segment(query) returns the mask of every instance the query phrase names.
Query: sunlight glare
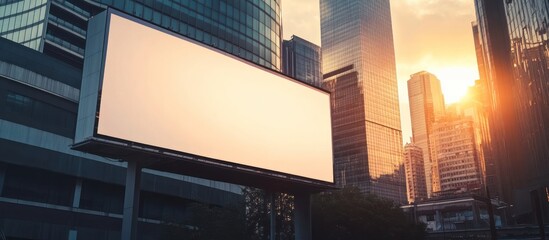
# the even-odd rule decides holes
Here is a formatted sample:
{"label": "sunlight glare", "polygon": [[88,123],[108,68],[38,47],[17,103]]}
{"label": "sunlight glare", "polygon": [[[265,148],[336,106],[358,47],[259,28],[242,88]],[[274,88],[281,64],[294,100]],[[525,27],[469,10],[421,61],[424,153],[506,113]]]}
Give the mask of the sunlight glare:
{"label": "sunlight glare", "polygon": [[462,67],[454,67],[435,69],[430,71],[437,76],[441,83],[442,90],[445,100],[445,104],[448,105],[459,101],[463,97],[465,96],[469,87],[474,85],[475,82],[478,78],[478,73],[477,69],[464,66]]}

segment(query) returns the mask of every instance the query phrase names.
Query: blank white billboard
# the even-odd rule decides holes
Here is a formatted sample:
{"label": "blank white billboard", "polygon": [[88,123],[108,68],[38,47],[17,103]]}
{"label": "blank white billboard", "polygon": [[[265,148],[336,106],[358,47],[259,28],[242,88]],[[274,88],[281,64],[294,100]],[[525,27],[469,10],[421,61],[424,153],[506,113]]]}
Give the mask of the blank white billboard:
{"label": "blank white billboard", "polygon": [[97,127],[97,134],[224,161],[333,183],[332,141],[329,94],[252,65],[228,55],[111,13]]}

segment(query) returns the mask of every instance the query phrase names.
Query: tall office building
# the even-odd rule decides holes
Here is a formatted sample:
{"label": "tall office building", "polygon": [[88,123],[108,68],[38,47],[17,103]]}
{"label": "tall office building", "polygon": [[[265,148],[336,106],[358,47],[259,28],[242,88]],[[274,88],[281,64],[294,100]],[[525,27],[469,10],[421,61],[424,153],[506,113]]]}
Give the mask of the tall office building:
{"label": "tall office building", "polygon": [[[124,195],[125,163],[72,150],[82,74],[88,19],[109,7],[113,8],[195,40],[272,69],[280,69],[280,1],[257,1],[253,0],[231,1],[222,0],[202,1],[72,0],[12,0],[0,2],[0,214],[0,231],[9,239],[120,239]],[[188,236],[193,228],[192,205],[199,203],[214,207],[235,203],[242,200],[240,186],[163,172],[144,169],[142,177],[139,219],[139,239],[153,239]]]}
{"label": "tall office building", "polygon": [[406,180],[408,201],[410,203],[416,203],[423,200],[427,199],[427,190],[425,177],[424,164],[423,150],[415,144],[411,143],[407,143],[404,148],[404,159]]}
{"label": "tall office building", "polygon": [[444,98],[442,92],[440,82],[435,75],[424,71],[413,74],[407,83],[410,109],[412,126],[413,142],[423,150],[424,162],[424,169],[427,187],[427,196],[431,197],[433,190],[433,181],[432,177],[434,173],[432,168],[433,160],[431,156],[431,149],[429,137],[432,130],[432,126],[435,120],[443,115],[445,110]]}
{"label": "tall office building", "polygon": [[321,32],[324,87],[332,92],[332,108],[334,147],[335,175],[336,183],[340,186],[356,186],[363,192],[371,193],[400,202],[406,202],[400,118],[390,6],[389,0],[320,0],[321,18]]}
{"label": "tall office building", "polygon": [[290,40],[284,40],[282,46],[282,72],[287,75],[299,80],[318,87],[321,87],[322,83],[321,62],[321,52],[320,47],[308,41],[297,36],[293,35]]}
{"label": "tall office building", "polygon": [[500,194],[499,197],[505,201],[511,201],[513,198],[513,185],[517,183],[514,178],[506,177],[519,173],[511,170],[514,164],[517,170],[522,167],[518,163],[524,155],[522,144],[518,127],[516,107],[517,96],[514,90],[512,75],[512,68],[509,45],[510,45],[508,30],[506,26],[506,19],[504,5],[504,1],[498,1],[476,0],[475,5],[477,18],[478,32],[479,36],[476,45],[482,49],[482,54],[476,56],[479,63],[479,72],[483,73],[486,79],[482,79],[482,74],[480,80],[485,82],[486,92],[489,96],[486,100],[490,107],[488,117],[492,142],[491,146],[492,152],[497,160],[497,172],[499,177],[498,188],[495,192]]}
{"label": "tall office building", "polygon": [[431,156],[433,161],[433,193],[461,190],[477,190],[481,188],[482,181],[479,160],[480,162],[479,154],[475,140],[475,135],[473,118],[465,115],[458,109],[456,105],[452,105],[445,116],[439,118],[432,124],[432,128],[430,136]]}
{"label": "tall office building", "polygon": [[87,24],[87,19],[104,9],[89,1],[81,1],[19,0],[17,1],[4,1],[0,5],[0,15],[2,28],[0,30],[0,36],[62,60],[78,68],[82,68]]}
{"label": "tall office building", "polygon": [[[506,1],[505,5],[509,35],[513,76],[515,91],[518,97],[516,100],[518,113],[518,120],[520,124],[518,128],[521,133],[521,140],[525,145],[525,154],[519,164],[523,165],[521,177],[515,187],[515,202],[523,215],[534,215],[539,214],[549,222],[549,80],[549,2],[542,0],[534,0],[532,1]],[[533,208],[528,208],[529,204]]]}
{"label": "tall office building", "polygon": [[[548,117],[548,91],[547,83],[549,79],[547,58],[548,40],[547,18],[549,19],[549,4],[545,0],[523,1],[499,1],[475,0],[480,42],[482,48],[483,64],[486,70],[486,87],[490,96],[491,111],[490,122],[494,156],[497,160],[498,180],[500,198],[513,205],[515,220],[520,223],[535,222],[536,213],[541,213],[545,219],[549,221],[549,204],[546,200],[549,192],[548,172],[544,170],[549,167],[549,151],[547,127]],[[538,202],[542,204],[532,204]]]}

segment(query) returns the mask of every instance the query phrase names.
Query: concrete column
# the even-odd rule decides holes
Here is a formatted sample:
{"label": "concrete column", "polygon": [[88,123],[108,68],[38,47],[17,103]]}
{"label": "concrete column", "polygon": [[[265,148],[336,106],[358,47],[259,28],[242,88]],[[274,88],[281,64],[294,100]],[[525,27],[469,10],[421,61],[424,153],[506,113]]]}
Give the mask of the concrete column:
{"label": "concrete column", "polygon": [[435,229],[436,227],[435,231],[439,231],[439,229],[437,227],[438,224],[440,224],[439,227],[440,225],[440,230],[443,231],[444,231],[444,220],[440,211],[441,210],[436,210],[435,213]]}
{"label": "concrete column", "polygon": [[475,228],[479,228],[480,226],[480,213],[479,208],[477,203],[473,201],[472,206],[473,219],[473,223]]}
{"label": "concrete column", "polygon": [[83,179],[79,178],[76,180],[74,193],[73,198],[72,207],[75,208],[79,208],[81,195],[82,189],[82,180]]}
{"label": "concrete column", "polygon": [[545,226],[543,217],[542,213],[542,209],[541,205],[540,196],[538,192],[538,190],[534,190],[530,192],[531,203],[532,207],[532,212],[536,219],[538,225],[539,231],[539,235],[541,240],[546,240],[545,231]]}
{"label": "concrete column", "polygon": [[275,240],[276,238],[276,212],[274,192],[268,191],[266,193],[267,201],[269,202],[270,206],[269,210],[270,212],[270,240]]}
{"label": "concrete column", "polygon": [[2,193],[5,179],[5,175],[6,169],[4,167],[0,167],[0,196],[2,196]]}
{"label": "concrete column", "polygon": [[129,160],[127,170],[125,191],[124,202],[123,217],[121,235],[121,240],[136,240],[137,225],[139,205],[140,190],[141,178],[141,166],[137,162]]}
{"label": "concrete column", "polygon": [[294,216],[295,236],[295,240],[312,240],[311,225],[311,212],[310,193],[300,193],[294,195],[295,203]]}
{"label": "concrete column", "polygon": [[71,229],[70,231],[69,229],[68,240],[77,240],[77,230]]}

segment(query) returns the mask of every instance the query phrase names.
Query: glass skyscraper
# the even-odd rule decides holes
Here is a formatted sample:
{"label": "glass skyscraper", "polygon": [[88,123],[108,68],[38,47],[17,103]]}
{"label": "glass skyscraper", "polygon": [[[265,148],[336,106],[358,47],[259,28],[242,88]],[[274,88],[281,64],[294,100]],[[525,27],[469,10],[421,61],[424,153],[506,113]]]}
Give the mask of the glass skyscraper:
{"label": "glass skyscraper", "polygon": [[533,0],[531,1],[506,1],[505,5],[509,35],[514,84],[517,96],[516,103],[518,120],[520,124],[518,128],[521,133],[521,139],[526,150],[522,160],[519,164],[523,165],[519,180],[515,186],[515,202],[520,206],[527,206],[531,203],[532,209],[521,209],[523,214],[530,211],[532,215],[541,214],[536,217],[542,217],[549,222],[549,2],[545,0]]}
{"label": "glass skyscraper", "polygon": [[[476,0],[475,4],[477,19],[476,31],[478,35],[475,42],[477,50],[477,61],[479,65],[479,73],[487,94],[485,99],[488,106],[487,116],[489,121],[491,143],[489,147],[497,163],[498,180],[497,189],[490,190],[494,196],[498,196],[509,202],[513,197],[512,188],[514,179],[506,177],[517,174],[512,170],[512,162],[518,162],[524,154],[519,132],[517,128],[518,124],[516,116],[516,101],[518,97],[513,89],[512,71],[510,57],[509,41],[508,32],[503,1],[494,1]],[[520,164],[514,164],[516,169],[521,168]]]}
{"label": "glass skyscraper", "polygon": [[306,40],[294,35],[290,40],[284,40],[282,47],[282,72],[287,75],[312,85],[319,87],[322,85],[321,60],[321,52],[320,47]]}
{"label": "glass skyscraper", "polygon": [[341,186],[356,186],[363,192],[371,193],[400,202],[406,202],[406,193],[403,166],[403,152],[395,62],[390,5],[389,0],[320,0],[321,18],[321,33],[324,86],[332,92],[332,108],[336,183]]}
{"label": "glass skyscraper", "polygon": [[[110,7],[270,69],[280,70],[281,21],[279,0],[244,0],[238,1],[216,0],[8,0],[0,2],[0,234],[10,239],[120,239],[120,226],[122,218],[124,195],[125,163],[72,150],[82,75],[88,20],[98,13]],[[196,203],[210,207],[221,207],[242,201],[240,186],[152,170],[143,169],[139,216],[139,239],[157,239],[189,236],[189,230],[193,228],[192,208]]]}
{"label": "glass skyscraper", "polygon": [[497,171],[500,198],[513,205],[514,221],[518,223],[534,223],[539,216],[549,221],[549,177],[547,169],[549,168],[549,133],[547,132],[549,119],[549,44],[549,3],[544,0],[520,1],[503,1],[475,0],[477,18],[479,41],[483,56],[477,57],[481,71],[485,76],[487,92],[490,96],[491,110],[489,114],[493,156]]}
{"label": "glass skyscraper", "polygon": [[411,118],[412,124],[413,142],[423,150],[424,168],[427,190],[427,196],[431,197],[433,190],[433,164],[434,160],[431,154],[430,135],[432,131],[432,127],[435,120],[443,115],[445,110],[444,98],[442,92],[440,82],[435,75],[424,71],[411,75],[411,78],[407,81]]}

